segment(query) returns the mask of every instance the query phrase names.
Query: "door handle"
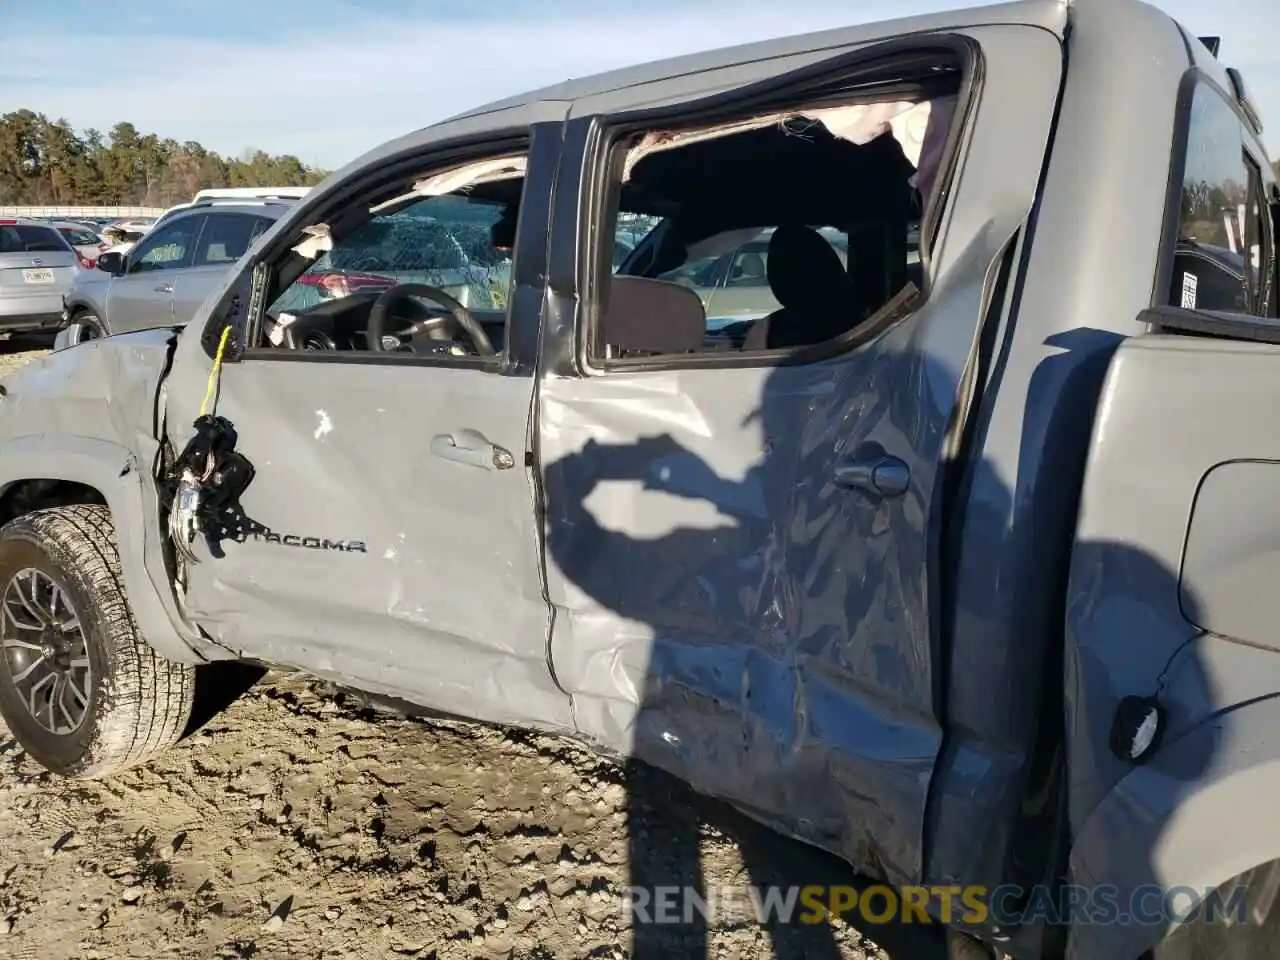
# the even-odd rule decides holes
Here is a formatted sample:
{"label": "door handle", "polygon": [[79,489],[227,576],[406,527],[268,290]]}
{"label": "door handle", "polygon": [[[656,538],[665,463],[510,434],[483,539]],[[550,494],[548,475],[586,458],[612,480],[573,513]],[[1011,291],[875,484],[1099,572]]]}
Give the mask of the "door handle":
{"label": "door handle", "polygon": [[910,487],[910,470],[906,463],[897,457],[885,454],[864,459],[860,458],[838,465],[833,472],[833,482],[843,489],[855,489],[883,498],[895,498],[903,495]]}
{"label": "door handle", "polygon": [[154,288],[155,292],[169,293],[173,293],[173,287],[167,284],[163,284]]}
{"label": "door handle", "polygon": [[488,470],[506,470],[514,466],[515,460],[511,453],[503,447],[490,443],[476,431],[461,430],[458,437],[448,434],[435,436],[431,442],[431,450],[434,455],[445,459]]}

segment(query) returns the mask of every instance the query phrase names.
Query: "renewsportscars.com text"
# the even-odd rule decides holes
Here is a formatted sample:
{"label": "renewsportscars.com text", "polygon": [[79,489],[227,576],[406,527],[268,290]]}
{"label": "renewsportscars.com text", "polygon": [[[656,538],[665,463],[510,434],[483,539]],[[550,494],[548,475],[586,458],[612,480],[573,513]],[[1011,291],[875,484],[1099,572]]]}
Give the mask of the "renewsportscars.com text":
{"label": "renewsportscars.com text", "polygon": [[624,887],[622,911],[631,922],[643,924],[680,924],[697,920],[712,924],[756,921],[763,925],[778,923],[820,924],[834,915],[871,924],[944,922],[978,926],[993,923],[1003,927],[1041,920],[1054,924],[1164,925],[1202,918],[1209,922],[1243,922],[1246,918],[1245,889],[1199,891],[1189,887],[1142,886],[1125,895],[1112,886],[1051,888],[931,886],[909,886],[901,888],[808,885],[784,887],[727,886],[699,889],[678,886]]}

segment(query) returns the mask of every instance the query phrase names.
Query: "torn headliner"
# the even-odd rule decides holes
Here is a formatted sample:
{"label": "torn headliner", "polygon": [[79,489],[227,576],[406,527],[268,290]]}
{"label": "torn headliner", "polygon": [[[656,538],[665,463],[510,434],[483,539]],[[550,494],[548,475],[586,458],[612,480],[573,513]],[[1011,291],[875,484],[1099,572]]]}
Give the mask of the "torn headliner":
{"label": "torn headliner", "polygon": [[791,110],[720,125],[643,134],[623,161],[630,178],[623,184],[619,207],[629,213],[678,219],[682,238],[687,243],[731,229],[800,222],[846,227],[879,220],[897,213],[896,183],[917,187],[928,196],[957,98],[951,94],[914,103],[906,101],[874,101],[832,108]]}
{"label": "torn headliner", "polygon": [[730,123],[717,124],[682,130],[658,130],[643,135],[635,145],[627,151],[622,178],[624,183],[631,180],[640,161],[655,154],[713,140],[772,127],[789,136],[805,137],[808,131],[803,121],[820,125],[832,136],[861,146],[888,132],[899,141],[908,160],[915,166],[918,162],[931,107],[931,100],[918,102],[902,101],[860,103],[836,107],[777,111]]}
{"label": "torn headliner", "polygon": [[[660,213],[669,212],[645,199],[650,192],[669,197],[674,192],[698,198],[699,210],[713,209],[710,219],[722,223],[726,199],[715,187],[737,191],[728,175],[743,155],[750,155],[752,169],[760,178],[790,185],[798,189],[777,192],[781,213],[801,213],[804,205],[795,199],[798,194],[817,197],[824,206],[864,175],[876,176],[882,163],[874,152],[848,151],[841,156],[832,155],[843,147],[861,147],[890,134],[914,173],[929,131],[935,103],[952,98],[916,101],[869,101],[832,107],[802,108],[749,116],[737,121],[677,129],[658,129],[639,136],[627,151],[623,164],[624,206],[627,210]],[[506,153],[455,164],[411,180],[407,191],[370,206],[369,217],[392,212],[418,199],[450,195],[473,196],[504,203],[518,203],[527,169],[527,156],[522,153]],[[332,247],[331,224],[314,224],[303,229],[304,237],[293,251],[310,260]],[[768,216],[757,208],[749,211],[750,217]],[[707,182],[697,185],[691,167]]]}

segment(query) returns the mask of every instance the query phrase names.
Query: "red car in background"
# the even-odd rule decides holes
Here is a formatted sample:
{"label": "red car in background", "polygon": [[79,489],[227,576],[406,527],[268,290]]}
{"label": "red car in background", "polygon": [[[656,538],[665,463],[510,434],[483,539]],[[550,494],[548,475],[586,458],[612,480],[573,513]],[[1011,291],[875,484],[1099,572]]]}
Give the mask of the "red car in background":
{"label": "red car in background", "polygon": [[75,250],[81,265],[87,269],[94,269],[99,254],[108,248],[101,236],[84,224],[71,221],[59,221],[49,221],[49,225],[57,230]]}

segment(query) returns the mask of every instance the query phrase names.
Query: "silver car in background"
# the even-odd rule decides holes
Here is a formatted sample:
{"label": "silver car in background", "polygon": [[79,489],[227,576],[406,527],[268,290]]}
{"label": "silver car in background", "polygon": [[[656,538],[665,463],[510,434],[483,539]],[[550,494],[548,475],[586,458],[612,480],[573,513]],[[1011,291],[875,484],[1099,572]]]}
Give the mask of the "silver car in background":
{"label": "silver car in background", "polygon": [[274,201],[227,203],[202,200],[171,213],[139,239],[133,247],[124,252],[112,250],[98,255],[96,270],[82,270],[67,293],[62,324],[66,328],[54,345],[59,348],[110,334],[164,326],[180,326],[186,323],[203,301],[254,242],[295,201],[284,199]]}
{"label": "silver car in background", "polygon": [[69,291],[75,278],[83,272],[77,252],[55,227],[38,221],[23,219],[0,219],[0,332],[8,333],[57,329],[61,325],[64,295]]}

